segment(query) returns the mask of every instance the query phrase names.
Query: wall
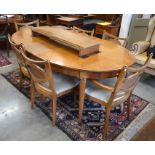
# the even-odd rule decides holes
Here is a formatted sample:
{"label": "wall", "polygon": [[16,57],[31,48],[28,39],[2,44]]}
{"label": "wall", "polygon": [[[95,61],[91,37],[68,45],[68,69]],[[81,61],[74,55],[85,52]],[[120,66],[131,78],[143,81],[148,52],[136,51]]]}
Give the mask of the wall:
{"label": "wall", "polygon": [[124,38],[128,37],[128,34],[131,21],[133,15],[131,14],[123,14],[121,24],[120,32],[119,33],[119,37]]}

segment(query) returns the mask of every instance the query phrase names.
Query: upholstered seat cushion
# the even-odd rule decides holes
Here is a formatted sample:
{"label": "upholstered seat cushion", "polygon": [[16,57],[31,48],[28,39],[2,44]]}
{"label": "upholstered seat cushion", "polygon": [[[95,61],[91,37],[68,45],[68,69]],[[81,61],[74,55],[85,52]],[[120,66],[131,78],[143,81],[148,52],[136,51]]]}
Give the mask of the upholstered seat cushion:
{"label": "upholstered seat cushion", "polygon": [[[55,84],[55,89],[57,94],[59,94],[63,92],[71,89],[75,87],[79,84],[79,80],[75,78],[68,76],[58,73],[53,73],[53,76]],[[48,88],[49,88],[48,83],[47,81],[44,86]]]}
{"label": "upholstered seat cushion", "polygon": [[[85,91],[86,94],[93,97],[103,101],[108,102],[110,95],[111,95],[111,91],[104,90],[104,89],[96,85],[90,81],[87,81],[87,83]],[[104,79],[98,80],[99,82],[109,86],[115,87],[114,86],[116,82],[117,78],[106,78],[108,79]]]}
{"label": "upholstered seat cushion", "polygon": [[[147,53],[146,52],[136,55],[136,63],[141,64],[141,65],[144,64],[145,60],[146,62],[147,57]],[[149,65],[148,66],[153,69],[155,69],[155,59],[152,59]]]}

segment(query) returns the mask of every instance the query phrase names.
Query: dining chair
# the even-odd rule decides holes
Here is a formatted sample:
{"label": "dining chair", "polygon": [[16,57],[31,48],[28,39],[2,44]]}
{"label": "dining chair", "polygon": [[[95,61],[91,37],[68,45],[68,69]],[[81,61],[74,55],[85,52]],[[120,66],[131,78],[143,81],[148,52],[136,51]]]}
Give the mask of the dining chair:
{"label": "dining chair", "polygon": [[[145,64],[141,67],[137,68],[129,67],[126,66],[122,68],[118,76],[119,77],[107,78],[108,79],[91,80],[87,81],[86,85],[83,86],[84,96],[83,98],[86,98],[102,105],[103,106],[105,106],[105,119],[103,135],[105,138],[108,134],[109,128],[109,122],[110,110],[115,107],[119,105],[120,105],[126,101],[127,101],[127,118],[129,118],[130,114],[130,101],[131,95],[142,74],[144,71],[144,70],[148,65],[149,64],[152,57],[152,55],[150,55],[145,62]],[[79,107],[79,123],[81,122],[82,118],[83,107],[84,103],[84,99],[82,100],[81,101]]]}
{"label": "dining chair", "polygon": [[19,65],[20,75],[20,88],[22,88],[23,82],[23,80],[24,76],[29,77],[30,77],[29,74],[29,73],[26,67],[25,62],[22,56],[20,51],[19,50],[20,46],[23,50],[25,54],[26,52],[26,51],[23,45],[21,44],[15,44],[12,40],[10,34],[8,34],[8,39],[10,44],[13,51],[15,52],[17,61]]}
{"label": "dining chair", "polygon": [[38,19],[31,22],[25,23],[20,23],[14,22],[16,31],[19,31],[22,26],[22,28],[34,26],[39,27],[39,20]]}
{"label": "dining chair", "polygon": [[105,30],[103,32],[102,39],[108,40],[120,45],[124,47],[126,47],[127,43],[127,38],[121,38],[116,36],[109,33]]}
{"label": "dining chair", "polygon": [[93,36],[94,34],[94,29],[92,30],[86,30],[79,28],[75,26],[73,26],[72,30],[75,32],[83,33],[88,35]]}
{"label": "dining chair", "polygon": [[64,95],[65,95],[74,91],[78,85],[78,80],[75,78],[71,77],[58,73],[52,72],[52,70],[50,62],[48,60],[44,61],[37,61],[27,57],[23,51],[22,53],[22,48],[20,48],[23,58],[24,59],[28,70],[30,74],[31,82],[31,107],[33,110],[35,98],[36,91],[37,92],[52,99],[52,116],[53,114],[52,121],[52,125],[55,126],[56,122],[56,116],[57,98]]}
{"label": "dining chair", "polygon": [[0,15],[0,18],[3,18],[4,20],[3,25],[1,22],[0,27],[0,42],[6,42],[6,47],[7,51],[6,49],[7,53],[7,54],[9,58],[9,53],[10,55],[9,50],[9,44],[7,36],[9,32],[9,28],[10,26],[8,22],[8,17],[4,15]]}

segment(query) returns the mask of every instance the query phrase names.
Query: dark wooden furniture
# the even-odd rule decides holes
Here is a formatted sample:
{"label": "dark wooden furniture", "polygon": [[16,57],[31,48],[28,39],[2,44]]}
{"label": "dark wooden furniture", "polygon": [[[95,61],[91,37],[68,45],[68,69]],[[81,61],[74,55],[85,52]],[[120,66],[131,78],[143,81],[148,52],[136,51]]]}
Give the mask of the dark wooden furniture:
{"label": "dark wooden furniture", "polygon": [[[4,16],[6,16],[8,20],[6,21],[10,24],[13,24],[15,22],[20,22],[20,23],[24,21],[24,16],[23,15],[2,15]],[[5,18],[1,18],[3,16],[1,15],[0,20],[0,24],[5,24],[6,22]]]}
{"label": "dark wooden furniture", "polygon": [[[4,15],[7,16],[8,20],[7,21],[9,25],[9,34],[13,35],[11,34],[15,33],[16,30],[15,29],[14,22],[19,22],[20,23],[24,22],[24,15],[19,15],[15,14],[17,15]],[[0,18],[0,26],[3,26],[1,25],[6,24],[6,20],[4,18]]]}
{"label": "dark wooden furniture", "polygon": [[23,48],[17,51],[22,54],[24,60],[30,75],[31,81],[31,108],[35,107],[34,106],[35,97],[35,93],[37,92],[52,99],[51,104],[52,108],[52,125],[55,126],[56,122],[56,116],[57,98],[59,97],[72,92],[76,88],[78,84],[78,80],[74,78],[70,77],[57,73],[53,73],[51,67],[50,62],[46,60],[44,61],[38,61],[28,58],[24,53]]}
{"label": "dark wooden furniture", "polygon": [[96,15],[94,14],[86,14],[88,15],[84,15],[83,18],[86,19],[92,19],[96,17]]}
{"label": "dark wooden furniture", "polygon": [[69,27],[75,26],[79,27],[83,25],[83,19],[82,18],[72,17],[59,17],[61,18],[56,18],[56,24],[59,25],[59,24],[62,25]]}
{"label": "dark wooden furniture", "polygon": [[103,25],[99,23],[96,24],[95,35],[99,34],[102,35],[105,29],[108,33],[109,33],[113,35],[118,36],[120,26],[112,26],[111,24],[105,25]]}
{"label": "dark wooden furniture", "polygon": [[82,118],[83,107],[84,103],[84,99],[85,97],[91,100],[100,104],[106,108],[105,120],[104,131],[104,137],[107,136],[109,129],[109,121],[110,111],[112,108],[117,106],[120,105],[126,101],[127,101],[127,107],[128,105],[127,112],[127,116],[129,119],[130,113],[130,106],[131,100],[130,102],[130,97],[134,89],[135,88],[140,77],[144,71],[145,68],[147,67],[151,60],[152,56],[151,54],[147,59],[145,63],[142,67],[137,68],[129,67],[123,67],[118,76],[117,77],[119,78],[113,78],[98,80],[93,80],[89,81],[87,87],[86,85],[86,81],[82,87],[83,89],[83,91],[81,95],[83,99],[83,101],[81,100],[79,107],[79,122],[81,122]]}
{"label": "dark wooden furniture", "polygon": [[51,26],[52,25],[58,25],[56,23],[56,19],[60,17],[61,17],[61,15],[53,14],[48,14],[46,15],[47,25]]}
{"label": "dark wooden furniture", "polygon": [[8,22],[8,17],[4,15],[0,15],[0,19],[3,19],[3,21],[4,22],[0,23],[0,42],[4,43],[5,42],[6,48],[7,50],[6,49],[8,57],[9,57],[9,44],[7,34],[8,36],[10,26]]}
{"label": "dark wooden furniture", "polygon": [[100,43],[97,42],[97,41],[90,37],[85,35],[80,34],[82,33],[77,33],[73,32],[76,30],[71,31],[63,29],[58,28],[56,27],[43,26],[39,27],[32,27],[33,35],[37,35],[37,34],[45,36],[61,44],[69,47],[74,49],[78,51],[78,55],[81,57],[87,56],[94,53],[99,52]]}
{"label": "dark wooden furniture", "polygon": [[66,16],[64,17],[78,18],[79,20],[79,18],[84,20],[84,21],[89,19],[93,19],[96,15],[88,14],[69,14],[65,16],[63,13],[63,15],[59,14],[61,15],[57,14],[47,14],[46,16],[47,24],[50,25],[56,25],[57,23],[56,22],[57,18],[63,17]]}
{"label": "dark wooden furniture", "polygon": [[91,19],[95,17],[97,15],[89,14],[67,14],[67,17],[80,18],[85,19],[83,20],[87,19]]}
{"label": "dark wooden furniture", "polygon": [[94,18],[104,21],[111,22],[116,21],[119,17],[123,16],[120,14],[94,14],[97,16]]}

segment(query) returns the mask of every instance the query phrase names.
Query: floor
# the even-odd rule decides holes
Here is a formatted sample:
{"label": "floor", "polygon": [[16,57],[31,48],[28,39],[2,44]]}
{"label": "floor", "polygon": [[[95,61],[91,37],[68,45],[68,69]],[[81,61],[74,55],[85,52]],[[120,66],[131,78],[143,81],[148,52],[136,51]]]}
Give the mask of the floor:
{"label": "floor", "polygon": [[137,133],[132,139],[134,141],[147,141],[145,140],[150,141],[154,141],[155,139],[155,132],[154,134],[155,130],[154,131],[155,128],[155,117],[149,121],[144,127],[144,128]]}
{"label": "floor", "polygon": [[[53,128],[49,119],[37,108],[33,110],[30,109],[30,100],[23,95],[0,75],[0,140],[42,140],[42,141],[46,140],[59,141],[57,140],[66,141],[70,140],[67,135],[57,128],[58,127]],[[144,74],[133,93],[147,100],[151,103],[147,107],[137,118],[134,122],[129,125],[125,131],[116,138],[116,140],[129,140],[148,122],[151,118],[155,116],[155,77],[145,74]],[[11,52],[10,60],[14,63],[7,67],[0,68],[0,74],[3,73],[8,72],[17,68],[18,68],[18,64],[17,64],[15,56],[13,52]]]}

